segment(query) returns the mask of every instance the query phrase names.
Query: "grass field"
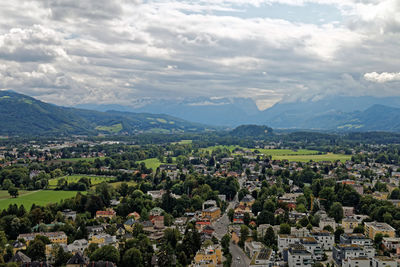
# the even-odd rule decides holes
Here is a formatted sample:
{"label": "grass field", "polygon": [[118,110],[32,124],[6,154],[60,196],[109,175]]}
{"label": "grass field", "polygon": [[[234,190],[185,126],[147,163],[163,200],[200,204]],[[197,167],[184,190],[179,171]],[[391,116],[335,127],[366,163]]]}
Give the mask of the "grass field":
{"label": "grass field", "polygon": [[225,146],[219,145],[221,146],[215,146],[204,148],[201,150],[211,152],[218,148],[227,148],[232,152],[236,148],[240,148],[244,150],[251,150],[253,151],[258,150],[262,154],[267,155],[271,155],[273,160],[285,160],[303,162],[307,162],[311,160],[316,162],[321,161],[329,161],[333,162],[338,160],[344,162],[351,159],[351,155],[335,154],[331,153],[323,154],[319,154],[320,152],[315,150],[299,149],[300,150],[280,149],[252,149],[244,148],[237,146]]}
{"label": "grass field", "polygon": [[239,146],[232,145],[228,146],[224,145],[219,145],[217,146],[212,146],[205,148],[200,149],[200,150],[209,152],[211,153],[212,151],[217,149],[218,148],[222,149],[226,148],[224,149],[229,149],[231,153],[235,148],[237,148],[246,149]]}
{"label": "grass field", "polygon": [[297,150],[281,149],[251,149],[252,151],[256,150],[261,151],[259,152],[266,155],[277,156],[296,155],[314,155],[320,153],[319,151],[313,150],[301,149]]}
{"label": "grass field", "polygon": [[98,158],[103,160],[106,157],[93,157],[91,158],[70,158],[60,159],[57,161],[62,161],[73,162],[82,161],[93,162]]}
{"label": "grass field", "polygon": [[30,209],[33,204],[40,205],[44,206],[49,203],[56,203],[64,199],[70,198],[75,196],[77,192],[75,191],[55,191],[51,190],[29,191],[19,191],[20,196],[16,198],[10,198],[7,191],[1,190],[0,193],[0,210],[5,209],[11,204],[23,205],[26,209]]}
{"label": "grass field", "polygon": [[178,142],[173,143],[176,144],[183,144],[181,145],[187,144],[191,144],[192,142],[192,140],[182,140]]}
{"label": "grass field", "polygon": [[96,130],[105,131],[111,133],[116,133],[120,132],[123,128],[123,126],[120,122],[119,124],[115,124],[111,126],[98,126],[95,128]]}
{"label": "grass field", "polygon": [[113,187],[113,188],[117,188],[119,186],[123,183],[124,183],[128,184],[128,186],[135,186],[136,184],[136,182],[132,181],[129,181],[125,182],[118,182],[110,183],[109,185]]}
{"label": "grass field", "polygon": [[76,183],[80,179],[83,177],[85,177],[90,178],[91,182],[92,185],[96,185],[103,182],[111,182],[115,180],[115,177],[96,176],[90,175],[85,175],[81,174],[83,175],[74,175],[61,177],[49,180],[49,188],[55,188],[57,185],[58,180],[63,178],[67,180],[68,183],[72,183],[72,182]]}
{"label": "grass field", "polygon": [[144,160],[136,162],[139,163],[139,164],[143,162],[145,163],[146,168],[150,168],[154,171],[156,171],[157,168],[162,164],[159,160],[158,158],[152,158]]}
{"label": "grass field", "polygon": [[342,162],[344,162],[351,159],[351,155],[347,155],[339,154],[327,153],[329,154],[315,155],[273,155],[272,158],[274,160],[284,160],[300,162],[308,162],[311,160],[315,162],[322,161],[329,161],[333,162],[338,160]]}

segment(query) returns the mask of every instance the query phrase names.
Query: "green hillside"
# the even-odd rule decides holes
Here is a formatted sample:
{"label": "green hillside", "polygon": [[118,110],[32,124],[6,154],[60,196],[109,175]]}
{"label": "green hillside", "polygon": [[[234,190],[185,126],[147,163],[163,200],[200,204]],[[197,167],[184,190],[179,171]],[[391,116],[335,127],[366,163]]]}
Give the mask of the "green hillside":
{"label": "green hillside", "polygon": [[100,133],[105,134],[132,134],[144,132],[163,132],[167,133],[188,132],[195,132],[207,130],[207,126],[189,122],[173,117],[161,114],[131,113],[111,111],[107,112],[101,112],[81,109],[62,107],[42,102],[31,97],[10,91],[0,91],[0,135],[40,135],[44,134],[53,135],[64,135],[75,134],[96,135]]}

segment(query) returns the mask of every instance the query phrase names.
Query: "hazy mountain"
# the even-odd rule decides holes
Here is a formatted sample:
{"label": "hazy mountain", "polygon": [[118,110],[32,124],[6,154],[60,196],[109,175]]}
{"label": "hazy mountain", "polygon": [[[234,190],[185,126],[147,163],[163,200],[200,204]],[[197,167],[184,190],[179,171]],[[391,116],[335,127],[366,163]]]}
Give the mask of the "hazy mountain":
{"label": "hazy mountain", "polygon": [[268,125],[274,128],[311,129],[334,130],[371,130],[394,131],[400,130],[396,125],[391,122],[399,114],[400,101],[400,97],[380,98],[365,96],[367,97],[331,97],[316,101],[308,101],[289,103],[277,103],[272,107],[261,112],[257,117],[258,123]]}
{"label": "hazy mountain", "polygon": [[87,104],[81,105],[77,105],[78,108],[87,108],[102,111],[112,110],[139,112],[158,113],[174,116],[190,121],[211,125],[220,126],[237,126],[242,124],[257,123],[256,118],[260,111],[253,100],[249,98],[213,98],[200,97],[196,98],[188,98],[177,100],[155,99],[132,104],[131,106],[105,105]]}
{"label": "hazy mountain", "polygon": [[121,134],[131,134],[141,132],[163,132],[167,133],[182,132],[201,131],[208,130],[206,126],[190,122],[167,115],[140,113],[121,112],[115,111],[103,112],[72,108],[61,107],[51,104],[45,103],[28,96],[9,91],[0,91],[0,135],[27,135],[50,134],[96,134],[100,133]]}
{"label": "hazy mountain", "polygon": [[[340,96],[336,97],[329,97],[315,101],[310,100],[287,103],[281,102],[261,112],[251,98],[221,98],[217,99],[209,98],[186,98],[182,100],[142,100],[129,106],[107,105],[85,105],[79,106],[102,111],[113,109],[123,111],[130,111],[156,113],[163,113],[202,123],[209,125],[221,125],[233,127],[244,124],[268,125],[274,128],[295,129],[340,130],[360,130],[365,131],[369,130],[398,131],[396,124],[386,115],[390,114],[395,121],[396,108],[400,108],[400,97],[380,98],[368,96],[358,97],[350,97]],[[385,106],[378,109],[376,105]]]}

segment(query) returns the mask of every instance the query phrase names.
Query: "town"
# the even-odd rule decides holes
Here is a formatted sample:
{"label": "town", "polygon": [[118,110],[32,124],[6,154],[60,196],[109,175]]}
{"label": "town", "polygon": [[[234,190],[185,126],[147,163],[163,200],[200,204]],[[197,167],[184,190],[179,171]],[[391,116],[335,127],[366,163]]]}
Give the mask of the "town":
{"label": "town", "polygon": [[[6,144],[0,148],[1,212],[0,224],[3,266],[270,266],[397,266],[400,259],[400,202],[400,168],[396,145],[361,145],[336,149],[334,153],[298,148],[290,148],[289,144],[271,142],[258,144],[247,149],[238,145],[223,145],[203,147],[198,143],[187,140],[155,145],[138,145],[123,141],[92,141],[77,138],[68,140]],[[319,160],[322,155],[331,159]]]}

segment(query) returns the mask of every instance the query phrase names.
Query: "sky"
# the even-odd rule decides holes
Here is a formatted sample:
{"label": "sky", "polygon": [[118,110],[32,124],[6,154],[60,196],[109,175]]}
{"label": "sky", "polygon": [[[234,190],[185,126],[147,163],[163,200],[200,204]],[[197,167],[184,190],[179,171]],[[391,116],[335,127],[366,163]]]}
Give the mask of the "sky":
{"label": "sky", "polygon": [[66,106],[89,103],[133,105],[139,100],[164,98],[169,99],[192,97],[249,97],[255,100],[260,109],[266,108],[279,101],[289,101],[311,99],[315,100],[332,95],[345,95],[400,96],[400,0],[174,0],[170,1],[124,0],[15,0],[0,2],[0,90],[11,90],[30,95],[44,101]]}

